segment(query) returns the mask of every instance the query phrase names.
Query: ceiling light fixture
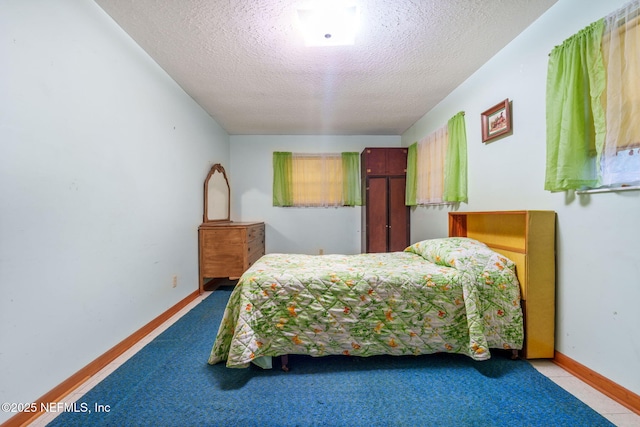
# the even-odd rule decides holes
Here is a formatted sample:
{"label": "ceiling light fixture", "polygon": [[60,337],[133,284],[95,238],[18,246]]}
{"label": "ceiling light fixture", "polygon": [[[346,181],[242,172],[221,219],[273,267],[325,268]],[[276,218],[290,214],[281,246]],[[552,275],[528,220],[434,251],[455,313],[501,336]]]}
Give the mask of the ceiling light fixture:
{"label": "ceiling light fixture", "polygon": [[298,9],[297,12],[300,29],[304,35],[306,46],[329,46],[352,45],[355,43],[355,36],[358,28],[359,20],[357,7],[354,5],[345,5],[345,2],[329,1],[317,1],[314,7],[306,9]]}

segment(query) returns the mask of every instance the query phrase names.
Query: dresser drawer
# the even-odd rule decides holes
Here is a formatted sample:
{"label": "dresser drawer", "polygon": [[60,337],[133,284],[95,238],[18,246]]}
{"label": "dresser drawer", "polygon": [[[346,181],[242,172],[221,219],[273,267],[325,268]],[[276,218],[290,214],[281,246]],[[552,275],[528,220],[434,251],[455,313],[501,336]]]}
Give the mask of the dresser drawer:
{"label": "dresser drawer", "polygon": [[248,251],[247,256],[248,262],[248,266],[250,266],[262,256],[265,254],[264,239],[260,238],[255,240],[248,245]]}
{"label": "dresser drawer", "polygon": [[246,242],[245,235],[245,230],[241,229],[209,229],[207,230],[202,230],[203,245],[208,248],[211,247],[223,245],[242,245]]}
{"label": "dresser drawer", "polygon": [[246,232],[247,234],[247,242],[251,242],[255,240],[260,240],[264,241],[264,224],[259,224],[261,225],[258,225],[247,228]]}
{"label": "dresser drawer", "polygon": [[224,252],[203,254],[201,258],[201,272],[203,276],[208,278],[225,277],[233,277],[241,275],[245,271],[244,262],[245,258],[241,252],[226,251]]}
{"label": "dresser drawer", "polygon": [[238,278],[265,253],[265,230],[264,223],[234,223],[212,224],[202,224],[199,228],[199,254],[200,288],[202,292],[205,279],[216,278]]}

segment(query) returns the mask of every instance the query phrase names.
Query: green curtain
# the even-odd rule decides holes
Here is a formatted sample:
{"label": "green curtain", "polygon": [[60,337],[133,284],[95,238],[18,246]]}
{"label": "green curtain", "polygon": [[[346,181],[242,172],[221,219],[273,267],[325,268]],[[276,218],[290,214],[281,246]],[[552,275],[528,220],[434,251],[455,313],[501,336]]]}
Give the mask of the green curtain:
{"label": "green curtain", "polygon": [[605,70],[601,50],[601,43],[605,20],[601,18],[554,48],[550,54],[548,64],[546,109],[547,141],[545,190],[558,191],[598,186],[601,181],[599,164],[604,142],[606,128],[604,111],[600,99],[605,87]]}
{"label": "green curtain", "polygon": [[405,201],[406,206],[416,206],[417,204],[416,196],[417,190],[417,141],[408,147],[407,160],[406,184]]}
{"label": "green curtain", "polygon": [[293,206],[292,178],[292,152],[273,152],[273,206]]}
{"label": "green curtain", "polygon": [[342,152],[343,181],[343,203],[347,206],[358,206],[362,205],[361,199],[360,170],[359,153],[355,152]]}
{"label": "green curtain", "polygon": [[464,116],[464,112],[459,112],[448,121],[448,146],[445,159],[443,200],[446,202],[467,202],[467,149],[466,128]]}

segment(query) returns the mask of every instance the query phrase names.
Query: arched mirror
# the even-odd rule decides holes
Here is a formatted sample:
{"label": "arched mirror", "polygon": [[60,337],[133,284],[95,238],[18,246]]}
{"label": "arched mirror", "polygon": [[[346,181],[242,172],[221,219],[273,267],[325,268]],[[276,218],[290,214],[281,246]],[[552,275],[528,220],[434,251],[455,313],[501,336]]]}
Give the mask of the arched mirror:
{"label": "arched mirror", "polygon": [[205,180],[204,187],[204,218],[203,222],[230,222],[230,186],[224,169],[221,164],[214,164],[211,168]]}

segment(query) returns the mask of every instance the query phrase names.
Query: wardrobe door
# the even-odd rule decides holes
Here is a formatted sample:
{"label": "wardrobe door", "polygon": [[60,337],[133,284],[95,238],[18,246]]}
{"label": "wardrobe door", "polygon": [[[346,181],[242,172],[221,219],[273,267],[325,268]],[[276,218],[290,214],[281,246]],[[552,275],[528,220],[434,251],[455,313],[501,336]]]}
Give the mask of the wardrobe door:
{"label": "wardrobe door", "polygon": [[388,202],[387,177],[371,177],[367,179],[368,183],[366,191],[367,209],[366,229],[367,237],[367,246],[365,250],[370,253],[375,252],[387,252],[387,228]]}
{"label": "wardrobe door", "polygon": [[390,149],[386,151],[386,175],[406,175],[407,157],[408,149]]}
{"label": "wardrobe door", "polygon": [[406,178],[403,176],[393,176],[388,178],[389,182],[388,188],[389,188],[388,222],[389,226],[388,233],[388,252],[403,251],[409,244],[409,209],[405,204],[405,190]]}
{"label": "wardrobe door", "polygon": [[362,154],[365,161],[362,167],[364,167],[366,175],[387,175],[387,154],[388,150],[385,148],[366,148]]}
{"label": "wardrobe door", "polygon": [[378,252],[403,251],[409,244],[409,209],[405,204],[405,193],[407,152],[407,148],[396,148],[379,147],[375,148],[366,148],[361,154],[361,175],[364,192],[363,221],[364,225],[362,250],[366,252]]}

